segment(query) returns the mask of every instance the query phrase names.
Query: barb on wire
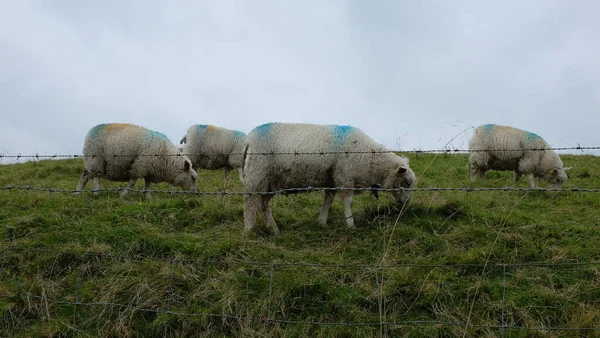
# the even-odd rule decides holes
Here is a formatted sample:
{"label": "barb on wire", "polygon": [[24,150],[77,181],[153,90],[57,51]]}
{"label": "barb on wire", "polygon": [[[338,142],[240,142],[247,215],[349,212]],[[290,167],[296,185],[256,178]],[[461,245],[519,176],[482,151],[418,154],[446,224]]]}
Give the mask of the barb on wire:
{"label": "barb on wire", "polygon": [[187,191],[128,189],[126,188],[106,188],[85,190],[50,188],[28,186],[8,185],[4,187],[0,187],[0,190],[27,190],[57,193],[73,193],[120,192],[124,190],[139,193],[162,193],[172,195],[180,194],[181,195],[282,195],[303,192],[328,191],[353,191],[357,192],[370,191],[396,192],[403,191],[418,192],[441,191],[462,191],[467,192],[500,191],[525,192],[535,191],[558,192],[584,192],[595,193],[600,192],[600,189],[584,188],[575,187],[562,189],[558,188],[542,188],[538,187],[534,188],[502,187],[433,187],[411,188],[384,188],[362,187],[312,187],[290,188],[268,191],[245,192],[235,191]]}
{"label": "barb on wire", "polygon": [[[383,149],[361,150],[356,150],[326,151],[322,150],[315,152],[301,152],[296,150],[285,152],[250,152],[246,155],[291,155],[295,156],[302,155],[317,155],[321,156],[326,155],[372,154],[393,153],[414,153],[418,154],[427,153],[434,153],[451,154],[481,152],[494,151],[510,152],[533,151],[561,151],[574,150],[583,152],[585,150],[600,150],[600,146],[582,146],[579,144],[574,147],[555,147],[539,148],[517,149],[470,149],[450,148],[448,147],[436,149],[401,149],[391,150]],[[49,155],[31,154],[23,155],[20,153],[16,155],[11,155],[0,153],[0,159],[5,158],[14,158],[18,159],[23,158],[48,159],[57,158],[69,159],[84,158],[94,158],[99,156],[97,155],[71,154],[64,153],[60,154],[57,153]],[[109,154],[105,157],[167,157],[190,156],[211,156],[224,155],[243,156],[243,153],[179,153],[177,154]]]}

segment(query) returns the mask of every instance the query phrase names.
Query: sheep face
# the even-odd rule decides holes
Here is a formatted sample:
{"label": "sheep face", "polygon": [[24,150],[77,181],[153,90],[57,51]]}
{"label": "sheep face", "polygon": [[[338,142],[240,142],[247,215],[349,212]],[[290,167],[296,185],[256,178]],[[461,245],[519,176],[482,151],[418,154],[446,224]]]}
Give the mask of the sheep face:
{"label": "sheep face", "polygon": [[[384,184],[384,188],[391,188],[393,189],[404,188],[408,189],[412,188],[416,180],[416,176],[412,170],[406,165],[402,165],[392,171],[389,175]],[[396,202],[400,205],[404,205],[409,199],[411,195],[411,191],[400,190],[393,192]]]}
{"label": "sheep face", "polygon": [[542,174],[542,178],[548,182],[550,184],[551,188],[559,188],[564,182],[568,180],[568,177],[566,173],[566,170],[570,169],[570,167],[566,168],[553,168],[550,172]]}
{"label": "sheep face", "polygon": [[196,185],[198,175],[196,171],[192,167],[191,163],[187,158],[183,163],[183,167],[179,169],[179,167],[174,179],[173,185],[181,187],[184,190],[197,192],[197,183]]}

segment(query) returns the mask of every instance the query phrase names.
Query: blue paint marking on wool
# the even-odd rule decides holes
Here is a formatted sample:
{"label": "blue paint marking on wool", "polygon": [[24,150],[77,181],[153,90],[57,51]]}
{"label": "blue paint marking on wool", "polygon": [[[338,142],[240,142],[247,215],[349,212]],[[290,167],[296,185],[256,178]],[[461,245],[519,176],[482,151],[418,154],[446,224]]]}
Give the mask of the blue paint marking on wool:
{"label": "blue paint marking on wool", "polygon": [[237,139],[238,140],[245,138],[247,135],[244,133],[240,131],[234,131],[233,135],[233,139]]}
{"label": "blue paint marking on wool", "polygon": [[148,133],[154,137],[158,137],[160,138],[167,139],[168,141],[168,137],[165,135],[159,132],[155,131],[149,130]]}
{"label": "blue paint marking on wool", "polygon": [[526,142],[528,142],[532,143],[540,139],[541,139],[541,137],[534,133],[528,132],[526,132],[525,139]]}
{"label": "blue paint marking on wool", "polygon": [[99,134],[107,125],[108,124],[100,124],[90,129],[89,133],[90,137],[95,138],[97,138]]}
{"label": "blue paint marking on wool", "polygon": [[117,123],[109,123],[107,124],[100,124],[92,128],[89,132],[89,136],[93,139],[97,139],[101,137],[101,133],[105,131],[109,132],[112,130],[117,130],[125,126],[129,126],[127,124]]}
{"label": "blue paint marking on wool", "polygon": [[209,129],[209,125],[199,124],[200,125],[196,125],[196,129],[199,134],[201,134],[205,132]]}
{"label": "blue paint marking on wool", "polygon": [[485,124],[487,125],[483,125],[483,129],[485,133],[490,133],[496,125],[494,124]]}
{"label": "blue paint marking on wool", "polygon": [[274,123],[266,123],[255,128],[254,131],[260,138],[267,138],[269,137],[272,130],[273,124]]}
{"label": "blue paint marking on wool", "polygon": [[346,125],[342,126],[338,125],[331,125],[330,127],[333,135],[333,144],[335,148],[340,147],[344,144],[351,132],[355,130],[355,128],[351,126]]}

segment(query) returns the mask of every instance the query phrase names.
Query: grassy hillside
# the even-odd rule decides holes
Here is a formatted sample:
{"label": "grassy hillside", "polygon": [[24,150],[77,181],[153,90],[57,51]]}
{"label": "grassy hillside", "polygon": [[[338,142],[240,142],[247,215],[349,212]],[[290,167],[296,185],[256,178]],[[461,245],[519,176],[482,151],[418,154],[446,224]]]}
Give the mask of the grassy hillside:
{"label": "grassy hillside", "polygon": [[[399,337],[464,336],[551,337],[600,335],[599,331],[553,329],[558,328],[600,328],[600,275],[599,260],[600,193],[532,191],[416,192],[402,216],[394,207],[392,197],[382,192],[379,201],[367,193],[355,198],[356,231],[347,231],[339,199],[333,204],[328,227],[317,226],[316,220],[323,192],[275,197],[272,210],[282,234],[276,237],[261,232],[244,235],[242,196],[192,196],[155,193],[149,201],[133,192],[122,200],[115,191],[74,196],[70,193],[4,190],[0,193],[0,239],[3,251],[0,278],[0,336],[35,337],[141,337],[226,336],[321,337],[382,336]],[[468,182],[466,155],[412,155],[410,164],[419,178],[418,187],[503,187],[512,184],[511,172],[490,172],[488,182]],[[14,184],[74,190],[83,167],[83,160],[52,160],[0,166],[0,187]],[[574,166],[564,187],[600,188],[600,157],[563,155],[565,166]],[[226,183],[221,172],[200,171],[200,191],[243,190],[234,172]],[[122,187],[126,184],[103,181],[103,187]],[[165,184],[152,188],[169,189]],[[526,178],[518,186],[527,187]]]}

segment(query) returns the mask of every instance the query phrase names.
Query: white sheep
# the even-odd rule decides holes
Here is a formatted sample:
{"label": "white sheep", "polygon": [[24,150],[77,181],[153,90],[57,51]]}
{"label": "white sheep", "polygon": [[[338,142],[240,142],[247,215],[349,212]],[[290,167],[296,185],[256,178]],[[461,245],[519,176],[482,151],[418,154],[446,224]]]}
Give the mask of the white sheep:
{"label": "white sheep", "polygon": [[225,168],[225,179],[231,170],[237,169],[241,181],[243,180],[242,159],[242,155],[246,134],[240,131],[232,130],[212,125],[201,125],[197,124],[189,127],[185,136],[181,139],[180,144],[184,144],[181,150],[185,154],[191,159],[194,168],[198,168],[214,170]]}
{"label": "white sheep", "polygon": [[[255,192],[262,192],[290,188],[321,187],[338,187],[351,188],[360,187],[411,188],[417,179],[410,167],[408,159],[389,152],[357,128],[349,126],[279,123],[268,123],[255,128],[248,134],[244,154],[244,182],[245,186],[244,205],[244,215],[245,231],[252,230],[260,210],[267,227],[276,235],[279,231],[270,209],[271,194],[251,194]],[[358,192],[340,189],[339,194],[342,200],[347,227],[354,228],[354,220],[351,208],[352,196]],[[322,225],[326,224],[330,207],[334,199],[335,191],[326,191],[323,205],[318,217],[318,223]],[[401,190],[393,192],[397,202],[403,204],[407,202],[410,196],[410,190]]]}
{"label": "white sheep", "polygon": [[470,157],[469,162],[470,181],[474,181],[479,177],[485,180],[485,172],[491,170],[514,171],[514,184],[517,184],[522,175],[526,175],[532,188],[536,187],[534,177],[544,179],[555,188],[559,186],[568,179],[565,171],[569,169],[563,167],[563,163],[557,153],[553,150],[539,150],[551,148],[547,142],[541,137],[533,133],[512,127],[490,124],[478,126],[469,142]]}
{"label": "white sheep", "polygon": [[[136,125],[126,124],[102,124],[91,128],[86,137],[83,151],[85,168],[76,190],[82,191],[89,179],[93,179],[94,189],[100,189],[100,178],[123,182],[128,181],[127,187],[122,191],[121,196],[125,196],[134,185],[139,177],[145,179],[145,190],[148,190],[150,183],[168,182],[172,185],[181,187],[185,190],[197,191],[196,181],[197,174],[188,158],[182,155],[178,148],[163,134]],[[150,192],[146,192],[146,197],[150,197]]]}

